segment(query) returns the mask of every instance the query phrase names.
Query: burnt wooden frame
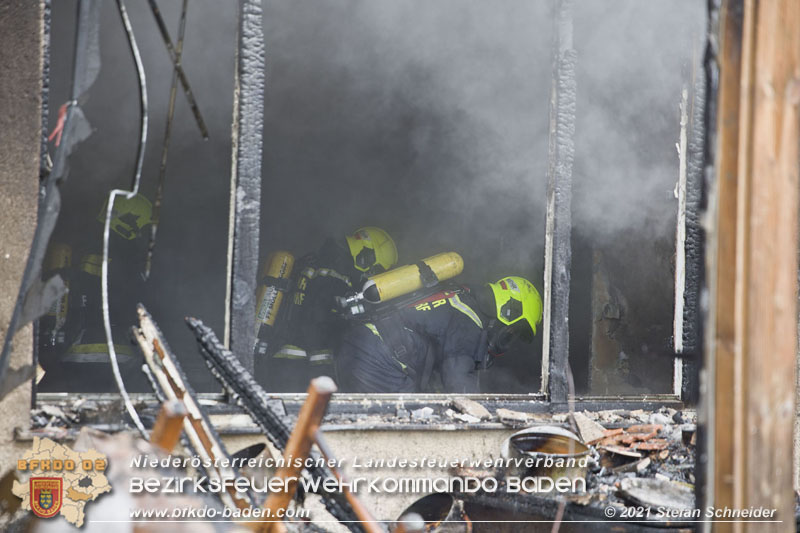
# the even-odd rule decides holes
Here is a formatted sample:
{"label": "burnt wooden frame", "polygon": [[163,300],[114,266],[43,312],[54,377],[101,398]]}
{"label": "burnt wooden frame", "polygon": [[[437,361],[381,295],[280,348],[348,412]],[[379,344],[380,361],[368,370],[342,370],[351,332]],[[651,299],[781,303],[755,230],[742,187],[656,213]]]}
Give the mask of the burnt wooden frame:
{"label": "burnt wooden frame", "polygon": [[252,372],[254,367],[252,351],[255,338],[255,300],[259,254],[259,226],[260,222],[262,145],[264,114],[265,60],[263,26],[263,13],[260,0],[239,0],[238,44],[236,56],[232,134],[232,158],[229,223],[228,272],[226,288],[224,344],[237,354],[243,366]]}
{"label": "burnt wooden frame", "polygon": [[[544,295],[543,356],[540,392],[527,395],[511,394],[490,395],[489,399],[513,400],[521,397],[550,404],[550,410],[564,410],[571,399],[594,406],[606,403],[596,396],[587,402],[573,397],[569,360],[569,302],[571,255],[571,211],[576,95],[575,72],[577,54],[572,45],[572,0],[556,0],[553,75],[550,106],[550,139],[548,161],[548,179]],[[241,10],[233,132],[234,159],[232,163],[231,222],[226,308],[225,343],[248,369],[253,369],[254,319],[256,272],[259,256],[259,204],[261,195],[261,166],[264,84],[263,31],[261,27],[261,8],[258,0],[240,0]],[[680,404],[680,395],[649,395],[662,403]],[[619,396],[609,399],[607,408],[628,404],[628,399]],[[281,393],[283,398],[300,397],[302,393]],[[415,397],[437,398],[436,394],[419,394]]]}
{"label": "burnt wooden frame", "polygon": [[[261,20],[262,12],[259,0],[240,0],[240,18],[232,131],[233,151],[231,181],[227,287],[224,344],[235,353],[245,368],[253,371],[254,315],[257,276],[261,187],[264,81],[264,41]],[[572,46],[572,0],[557,0],[552,86],[550,108],[550,130],[546,238],[543,355],[541,392],[531,398],[545,399],[560,406],[566,406],[572,388],[568,361],[569,349],[568,317],[571,258],[571,225],[572,163],[574,155],[575,69],[577,55]]]}

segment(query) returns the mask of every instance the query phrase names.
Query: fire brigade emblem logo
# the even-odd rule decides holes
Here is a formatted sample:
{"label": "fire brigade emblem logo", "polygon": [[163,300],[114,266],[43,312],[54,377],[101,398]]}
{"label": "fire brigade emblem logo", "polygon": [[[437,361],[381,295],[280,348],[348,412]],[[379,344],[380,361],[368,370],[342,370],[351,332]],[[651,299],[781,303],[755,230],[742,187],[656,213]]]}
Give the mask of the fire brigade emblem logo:
{"label": "fire brigade emblem logo", "polygon": [[66,446],[45,438],[34,437],[32,448],[21,456],[17,461],[16,477],[11,488],[12,493],[22,499],[21,508],[43,518],[49,518],[62,515],[66,521],[79,528],[83,525],[85,517],[84,507],[102,494],[112,491],[111,486],[104,473],[108,465],[107,457],[93,449],[77,452]]}
{"label": "fire brigade emblem logo", "polygon": [[49,518],[55,516],[62,507],[63,478],[57,478],[31,477],[29,481],[30,485],[31,503],[31,511],[37,516],[41,518]]}

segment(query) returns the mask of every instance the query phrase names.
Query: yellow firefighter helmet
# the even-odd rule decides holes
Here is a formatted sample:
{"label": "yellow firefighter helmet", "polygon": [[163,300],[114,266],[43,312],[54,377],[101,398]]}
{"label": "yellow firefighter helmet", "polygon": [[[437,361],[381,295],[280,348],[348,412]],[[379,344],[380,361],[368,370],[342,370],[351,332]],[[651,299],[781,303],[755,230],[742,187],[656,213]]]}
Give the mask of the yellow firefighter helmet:
{"label": "yellow firefighter helmet", "polygon": [[531,332],[535,336],[537,326],[542,318],[542,301],[539,293],[532,283],[522,277],[510,276],[501,279],[495,283],[488,283],[494,296],[497,318],[500,322],[506,325],[511,325],[524,320],[530,326]]}
{"label": "yellow firefighter helmet", "polygon": [[[110,229],[128,241],[138,237],[143,228],[152,222],[152,203],[141,193],[129,199],[124,196],[117,196],[114,201]],[[98,221],[104,223],[105,221],[108,200],[106,199],[100,212],[97,217]]]}
{"label": "yellow firefighter helmet", "polygon": [[362,272],[375,273],[388,270],[397,263],[398,257],[396,245],[390,236],[382,229],[375,227],[364,227],[355,231],[353,235],[348,235],[346,239],[354,262],[355,268]]}

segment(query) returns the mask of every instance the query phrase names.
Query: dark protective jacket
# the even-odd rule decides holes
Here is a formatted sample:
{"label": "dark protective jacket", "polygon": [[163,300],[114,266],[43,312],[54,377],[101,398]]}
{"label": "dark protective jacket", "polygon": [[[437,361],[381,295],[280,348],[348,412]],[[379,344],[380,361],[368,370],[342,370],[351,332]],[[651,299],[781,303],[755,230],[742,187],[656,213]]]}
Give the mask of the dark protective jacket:
{"label": "dark protective jacket", "polygon": [[488,351],[487,335],[484,328],[486,319],[478,310],[478,306],[469,291],[447,289],[402,307],[398,310],[372,322],[353,324],[344,336],[336,357],[337,378],[343,392],[395,393],[434,392],[430,375],[439,374],[443,390],[435,392],[468,393],[479,393],[477,368],[484,362]]}
{"label": "dark protective jacket", "polygon": [[294,340],[310,354],[317,353],[323,350],[332,353],[339,341],[339,335],[343,325],[336,298],[361,288],[361,272],[355,269],[349,250],[333,239],[328,238],[318,253],[306,256],[299,261],[297,282],[291,297],[291,306],[288,319],[289,338]]}
{"label": "dark protective jacket", "polygon": [[272,391],[301,391],[307,388],[309,380],[319,375],[333,375],[333,355],[346,325],[335,298],[343,296],[360,288],[363,281],[361,272],[355,269],[352,257],[345,243],[328,238],[318,252],[301,257],[295,266],[293,280],[288,295],[288,304],[280,326],[281,333],[265,370],[267,383]]}
{"label": "dark protective jacket", "polygon": [[[118,390],[113,378],[103,320],[101,300],[101,277],[102,255],[98,253],[78,253],[59,272],[68,287],[68,291],[40,322],[39,362],[46,374],[39,384],[39,390],[46,392],[110,392]],[[115,239],[112,250],[116,253],[109,263],[110,317],[116,355],[124,381],[129,390],[138,392],[151,390],[140,368],[142,361],[130,343],[129,325],[135,323],[135,303],[140,299],[143,288],[139,271],[144,255],[143,248],[132,242]],[[52,320],[53,312],[57,309],[65,311],[62,321]],[[53,272],[45,272],[46,277]]]}

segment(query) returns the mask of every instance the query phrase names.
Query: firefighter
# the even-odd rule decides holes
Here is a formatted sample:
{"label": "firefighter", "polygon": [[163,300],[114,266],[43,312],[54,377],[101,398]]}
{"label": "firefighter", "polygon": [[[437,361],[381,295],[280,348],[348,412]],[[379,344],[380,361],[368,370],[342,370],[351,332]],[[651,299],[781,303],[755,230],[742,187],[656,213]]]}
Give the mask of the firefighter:
{"label": "firefighter", "polygon": [[[69,289],[40,321],[40,363],[46,373],[38,385],[41,391],[77,392],[108,392],[116,390],[111,368],[102,314],[101,283],[102,252],[92,249],[75,254],[72,246],[56,242],[49,247],[43,270],[46,277],[59,272]],[[145,227],[151,223],[152,205],[144,195],[140,194],[129,199],[118,195],[115,200],[110,226],[109,286],[115,301],[131,301],[131,310],[142,288],[141,278],[136,271],[139,257],[143,262],[145,256],[141,236]],[[125,327],[116,325],[112,309],[112,330],[115,352],[126,384],[132,390],[147,390],[147,385],[139,368],[141,361],[133,350]],[[91,247],[103,246],[99,234],[91,232]],[[95,220],[105,224],[106,209],[105,203]]]}
{"label": "firefighter", "polygon": [[499,356],[519,339],[531,342],[542,317],[542,300],[536,288],[526,279],[511,275],[472,291],[467,288],[452,286],[430,296],[403,305],[372,320],[354,324],[345,334],[336,356],[337,381],[344,392],[381,393],[408,393],[425,392],[480,393],[478,372],[491,366],[493,357]]}
{"label": "firefighter", "polygon": [[[337,347],[344,325],[335,300],[363,284],[367,277],[388,270],[397,263],[398,255],[394,240],[382,229],[370,226],[361,228],[340,240],[328,238],[319,251],[300,258],[294,266],[288,288],[284,291],[285,303],[281,305],[272,342],[276,349],[256,345],[256,357],[260,362],[259,376],[263,376],[272,391],[304,391],[310,379],[319,375],[332,375],[333,350]],[[280,283],[273,278],[270,283]]]}

